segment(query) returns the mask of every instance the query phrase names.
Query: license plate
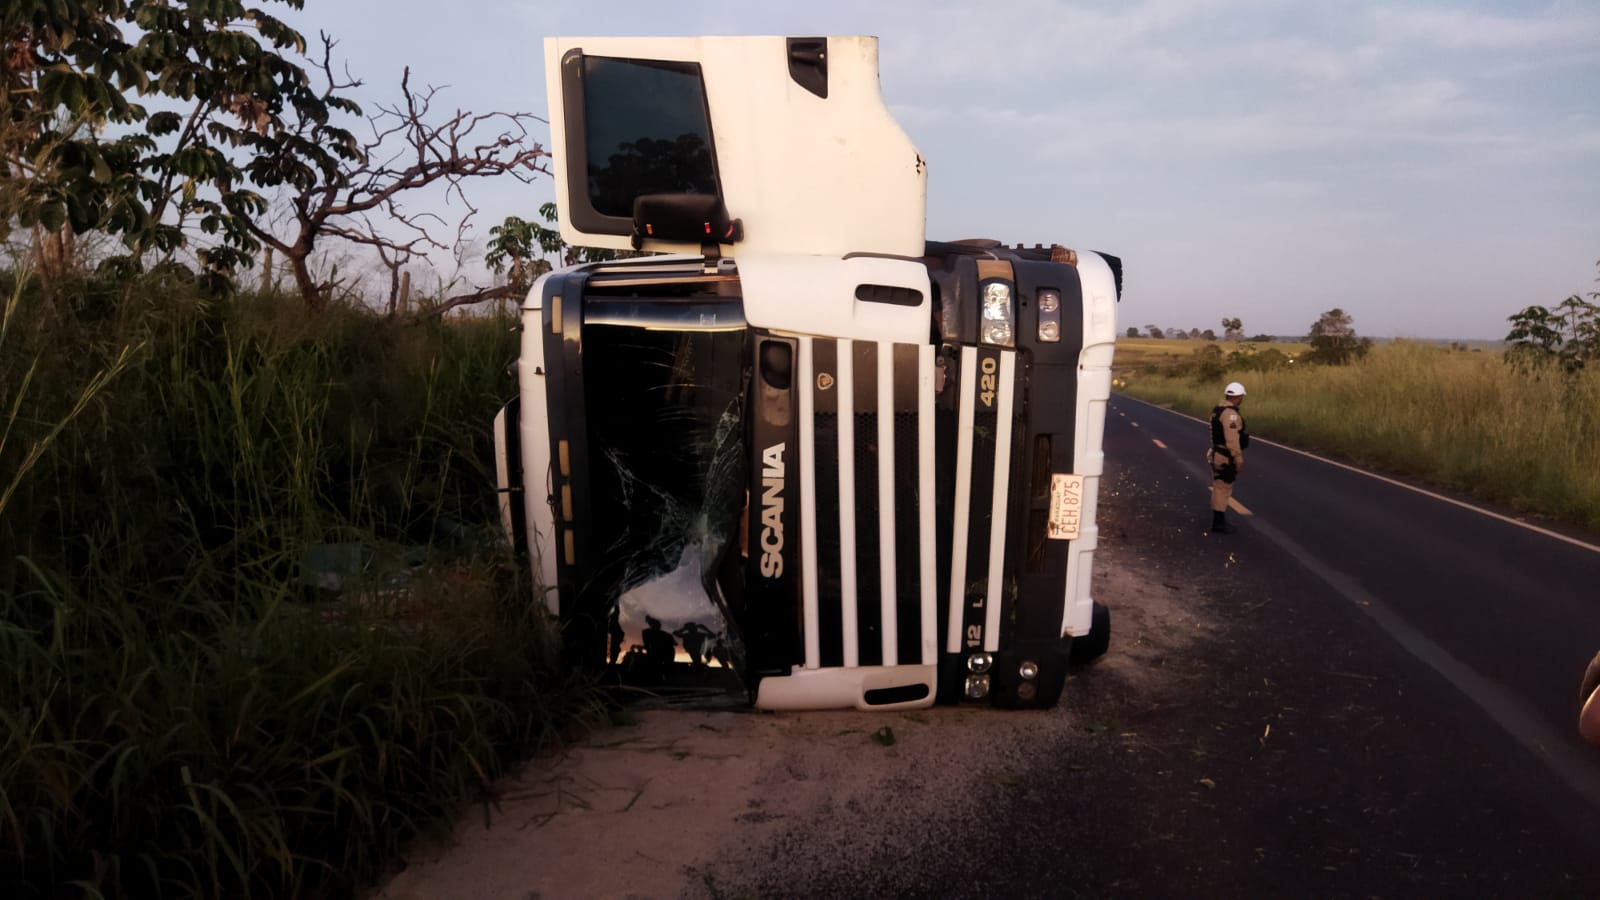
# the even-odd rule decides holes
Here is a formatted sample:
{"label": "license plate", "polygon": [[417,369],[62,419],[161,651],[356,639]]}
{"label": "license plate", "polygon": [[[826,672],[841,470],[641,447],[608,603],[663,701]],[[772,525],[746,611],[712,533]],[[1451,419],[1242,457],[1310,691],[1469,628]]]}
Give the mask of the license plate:
{"label": "license plate", "polygon": [[1083,507],[1083,476],[1075,474],[1052,474],[1047,538],[1055,540],[1073,540],[1078,539]]}

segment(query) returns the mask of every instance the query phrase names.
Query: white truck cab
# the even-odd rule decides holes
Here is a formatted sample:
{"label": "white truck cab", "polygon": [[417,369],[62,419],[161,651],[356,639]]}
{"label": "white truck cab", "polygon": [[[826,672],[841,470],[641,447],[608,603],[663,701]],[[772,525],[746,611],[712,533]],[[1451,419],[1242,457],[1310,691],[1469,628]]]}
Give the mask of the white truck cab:
{"label": "white truck cab", "polygon": [[988,241],[928,242],[925,233],[926,164],[881,101],[873,37],[608,37],[546,40],[554,170],[562,237],[571,244],[660,254],[548,273],[525,299],[518,395],[495,422],[505,525],[560,623],[569,664],[667,695],[725,691],[765,709],[906,708],[965,701],[1038,708],[1058,701],[1069,663],[1104,652],[1110,619],[1090,594],[1101,445],[1122,269],[1116,257],[1054,245],[1019,248]]}

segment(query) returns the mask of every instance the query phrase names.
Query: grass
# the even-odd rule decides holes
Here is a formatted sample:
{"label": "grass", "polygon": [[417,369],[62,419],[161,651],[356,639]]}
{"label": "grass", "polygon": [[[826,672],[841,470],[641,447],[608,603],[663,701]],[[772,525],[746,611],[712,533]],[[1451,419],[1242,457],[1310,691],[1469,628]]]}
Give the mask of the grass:
{"label": "grass", "polygon": [[1158,369],[1192,359],[1209,344],[1214,344],[1226,354],[1232,352],[1252,352],[1260,350],[1275,349],[1291,357],[1298,357],[1310,349],[1309,344],[1302,342],[1276,342],[1264,343],[1224,341],[1210,342],[1182,339],[1133,338],[1118,337],[1113,368],[1119,373]]}
{"label": "grass", "polygon": [[1118,345],[1119,389],[1132,396],[1199,416],[1208,416],[1227,380],[1244,380],[1250,392],[1247,410],[1252,433],[1586,529],[1600,529],[1600,370],[1591,370],[1569,380],[1552,371],[1539,375],[1519,374],[1504,363],[1500,353],[1473,352],[1405,341],[1377,344],[1363,361],[1340,367],[1289,365],[1266,371],[1225,370],[1203,379],[1190,372],[1163,370],[1143,355],[1143,368],[1123,365],[1122,342]]}
{"label": "grass", "polygon": [[[335,310],[313,320],[278,298],[206,299],[178,272],[121,285],[89,279],[47,291],[17,274],[0,273],[6,303],[0,338],[0,715],[0,897],[83,896],[349,896],[381,875],[408,839],[467,800],[486,798],[496,776],[605,712],[588,686],[558,672],[551,625],[497,531],[489,421],[511,386],[504,367],[517,351],[509,320],[403,327],[355,310]],[[301,561],[322,545],[360,546],[371,563],[337,595],[309,585]]]}

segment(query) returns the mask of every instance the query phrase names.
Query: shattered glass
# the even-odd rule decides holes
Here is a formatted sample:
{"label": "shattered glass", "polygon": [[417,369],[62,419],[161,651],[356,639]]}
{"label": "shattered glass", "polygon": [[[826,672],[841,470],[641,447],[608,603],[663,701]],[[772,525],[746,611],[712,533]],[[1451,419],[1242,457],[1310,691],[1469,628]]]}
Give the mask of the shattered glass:
{"label": "shattered glass", "polygon": [[608,670],[621,683],[644,687],[662,695],[706,700],[720,694],[745,702],[740,633],[728,613],[730,598],[742,591],[743,561],[738,537],[745,496],[747,458],[743,419],[746,342],[745,330],[695,331],[609,324],[586,326],[583,355],[596,546],[605,548],[583,595],[606,609],[605,651]]}

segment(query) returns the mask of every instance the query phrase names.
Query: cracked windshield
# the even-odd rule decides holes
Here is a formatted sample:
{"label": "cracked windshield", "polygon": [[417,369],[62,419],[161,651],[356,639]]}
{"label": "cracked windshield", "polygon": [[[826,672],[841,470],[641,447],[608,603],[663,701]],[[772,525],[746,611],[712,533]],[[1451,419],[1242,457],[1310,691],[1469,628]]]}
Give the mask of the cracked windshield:
{"label": "cracked windshield", "polygon": [[743,331],[663,331],[628,325],[590,326],[585,343],[591,437],[590,456],[596,508],[621,512],[596,519],[596,546],[607,548],[584,597],[608,609],[605,650],[609,673],[626,683],[704,699],[707,692],[732,692],[742,698],[743,686],[736,673],[743,653],[726,611],[741,590],[742,552],[738,535],[745,499],[745,444],[741,419]]}

